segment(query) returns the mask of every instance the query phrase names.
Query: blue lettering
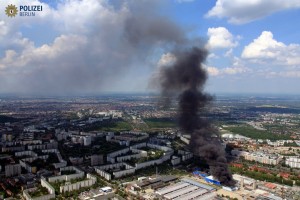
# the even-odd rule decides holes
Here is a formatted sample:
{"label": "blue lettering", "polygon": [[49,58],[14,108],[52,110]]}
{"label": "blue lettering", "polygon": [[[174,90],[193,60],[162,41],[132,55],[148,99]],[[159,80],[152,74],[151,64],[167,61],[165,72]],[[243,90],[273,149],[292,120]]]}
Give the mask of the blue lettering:
{"label": "blue lettering", "polygon": [[30,6],[26,5],[22,5],[24,6],[20,6],[20,12],[23,11],[42,11],[43,10],[41,5],[32,5]]}

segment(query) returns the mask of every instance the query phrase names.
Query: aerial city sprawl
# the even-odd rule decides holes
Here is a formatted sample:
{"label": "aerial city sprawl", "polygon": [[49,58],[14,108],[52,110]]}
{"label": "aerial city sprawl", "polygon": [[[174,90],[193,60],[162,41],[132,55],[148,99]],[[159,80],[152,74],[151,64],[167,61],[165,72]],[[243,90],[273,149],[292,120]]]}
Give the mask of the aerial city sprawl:
{"label": "aerial city sprawl", "polygon": [[[169,104],[166,109],[156,103],[163,98],[156,95],[127,94],[129,95],[105,95],[97,97],[37,98],[19,97],[3,97],[0,102],[1,108],[1,192],[2,198],[31,199],[38,197],[53,199],[106,199],[110,198],[121,199],[220,199],[224,198],[239,199],[299,199],[299,193],[297,189],[300,184],[299,178],[300,158],[299,119],[300,108],[295,106],[299,100],[292,101],[287,98],[263,97],[217,96],[211,106],[201,106],[202,117],[190,120],[201,120],[201,127],[190,129],[181,128],[186,122],[182,121],[183,110],[179,115],[174,111],[177,106],[182,106],[182,101]],[[185,103],[189,110],[190,103]],[[198,116],[192,113],[191,117]]]}
{"label": "aerial city sprawl", "polygon": [[0,3],[0,200],[300,200],[300,34],[299,30],[300,6],[299,0],[282,1],[278,0],[171,0],[77,0],[59,1],[37,0],[7,0]]}

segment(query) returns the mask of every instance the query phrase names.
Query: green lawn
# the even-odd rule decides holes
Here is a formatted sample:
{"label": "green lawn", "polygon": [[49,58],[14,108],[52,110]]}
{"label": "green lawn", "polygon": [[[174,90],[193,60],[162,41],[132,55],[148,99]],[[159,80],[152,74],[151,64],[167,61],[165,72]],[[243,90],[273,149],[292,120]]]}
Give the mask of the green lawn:
{"label": "green lawn", "polygon": [[118,121],[120,122],[116,122],[105,126],[99,128],[98,130],[105,131],[125,131],[132,130],[132,126],[130,125],[131,124],[125,121]]}
{"label": "green lawn", "polygon": [[40,186],[38,186],[36,190],[32,192],[29,192],[29,195],[33,198],[38,197],[49,194],[48,190],[44,187],[43,188],[40,184]]}
{"label": "green lawn", "polygon": [[172,128],[177,126],[177,125],[175,120],[171,118],[146,118],[148,119],[144,119],[145,123],[151,128]]}
{"label": "green lawn", "polygon": [[254,139],[265,139],[276,140],[289,139],[291,138],[287,135],[274,134],[270,132],[262,130],[258,130],[252,127],[253,126],[246,125],[242,124],[244,125],[239,125],[233,126],[223,127],[224,129],[236,134],[238,134]]}

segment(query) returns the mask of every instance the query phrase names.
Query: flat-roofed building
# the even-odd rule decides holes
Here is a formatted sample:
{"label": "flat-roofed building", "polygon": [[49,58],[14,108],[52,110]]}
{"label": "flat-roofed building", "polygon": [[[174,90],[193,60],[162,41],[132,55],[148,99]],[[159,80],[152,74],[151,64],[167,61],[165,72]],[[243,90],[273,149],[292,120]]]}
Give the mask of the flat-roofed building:
{"label": "flat-roofed building", "polygon": [[15,164],[13,165],[6,165],[5,168],[5,176],[8,177],[14,176],[16,175],[20,175],[21,173],[21,165],[19,164]]}
{"label": "flat-roofed building", "polygon": [[285,163],[287,165],[293,168],[300,168],[300,157],[287,157]]}
{"label": "flat-roofed building", "polygon": [[198,199],[211,200],[215,198],[216,196],[215,188],[212,187],[198,182],[187,178],[183,178],[185,179],[181,179],[181,181],[177,183],[163,188],[158,190],[155,192],[157,196],[161,199],[170,200],[193,200]]}

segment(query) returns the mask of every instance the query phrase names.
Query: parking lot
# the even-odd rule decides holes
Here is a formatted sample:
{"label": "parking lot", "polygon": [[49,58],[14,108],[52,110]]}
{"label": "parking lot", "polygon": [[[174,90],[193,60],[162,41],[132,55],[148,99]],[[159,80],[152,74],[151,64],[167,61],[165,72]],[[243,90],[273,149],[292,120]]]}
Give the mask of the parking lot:
{"label": "parking lot", "polygon": [[114,197],[115,195],[114,191],[110,192],[104,192],[100,191],[100,188],[96,188],[98,189],[92,189],[88,191],[82,192],[79,197],[79,199],[84,200],[103,200]]}

